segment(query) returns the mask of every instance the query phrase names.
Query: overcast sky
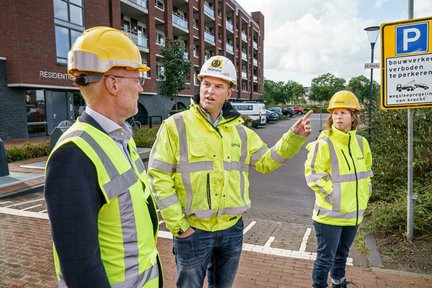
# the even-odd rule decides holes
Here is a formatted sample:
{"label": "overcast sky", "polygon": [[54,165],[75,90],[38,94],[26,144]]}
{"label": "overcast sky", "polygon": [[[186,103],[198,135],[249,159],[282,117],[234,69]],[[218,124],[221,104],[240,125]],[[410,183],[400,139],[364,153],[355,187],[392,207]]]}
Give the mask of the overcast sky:
{"label": "overcast sky", "polygon": [[[235,0],[248,12],[261,11],[265,19],[264,60],[264,77],[269,80],[282,81],[294,80],[306,86],[310,86],[311,80],[318,75],[329,72],[348,81],[353,77],[363,75],[370,78],[370,70],[364,70],[364,64],[370,62],[371,48],[364,28],[385,23],[408,19],[408,0],[281,0],[277,1],[265,0]],[[432,17],[432,0],[414,0],[414,18]],[[375,45],[374,62],[379,62],[380,41]],[[379,70],[374,69],[374,79],[380,83]]]}

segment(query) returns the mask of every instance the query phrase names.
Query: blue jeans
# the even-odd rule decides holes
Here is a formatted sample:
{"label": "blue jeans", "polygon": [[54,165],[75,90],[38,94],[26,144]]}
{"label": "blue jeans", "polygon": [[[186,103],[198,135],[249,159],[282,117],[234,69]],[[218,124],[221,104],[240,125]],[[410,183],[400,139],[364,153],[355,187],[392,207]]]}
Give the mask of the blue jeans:
{"label": "blue jeans", "polygon": [[174,251],[177,269],[177,287],[192,288],[202,288],[207,270],[208,276],[208,288],[225,288],[232,287],[239,264],[243,241],[243,231],[244,225],[241,217],[236,224],[228,229],[214,232],[210,232],[197,229],[193,234],[185,238],[174,238]]}
{"label": "blue jeans", "polygon": [[353,242],[359,226],[337,226],[322,224],[315,221],[313,224],[315,229],[317,240],[317,256],[314,264],[312,276],[313,282],[313,287],[318,288],[324,288],[328,287],[328,276],[330,270],[331,276],[337,283],[345,278],[345,272],[346,262],[349,252],[350,247]]}

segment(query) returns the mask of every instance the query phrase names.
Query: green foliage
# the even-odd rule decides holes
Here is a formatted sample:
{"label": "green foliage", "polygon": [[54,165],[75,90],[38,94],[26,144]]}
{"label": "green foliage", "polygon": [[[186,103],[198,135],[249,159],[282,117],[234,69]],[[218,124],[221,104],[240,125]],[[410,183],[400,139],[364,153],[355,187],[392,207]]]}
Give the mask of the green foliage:
{"label": "green foliage", "polygon": [[[370,87],[370,80],[365,77],[366,76],[360,75],[362,76],[353,77],[349,82],[346,88],[348,90],[352,92],[356,95],[360,102],[367,103],[369,103]],[[377,98],[380,92],[380,88],[379,84],[375,81],[373,81],[373,99]]]}
{"label": "green foliage", "polygon": [[[370,208],[368,210],[368,227],[371,231],[389,233],[399,233],[403,234],[406,229],[407,166],[407,110],[380,110],[374,105],[372,115],[372,139],[371,144],[373,159],[373,169],[374,173],[373,182],[374,191],[372,195]],[[432,109],[415,109],[413,114],[413,157],[413,182],[414,192],[417,196],[414,213],[414,228],[415,236],[432,235]]]}
{"label": "green foliage", "polygon": [[304,101],[305,94],[303,85],[300,84],[294,81],[290,80],[285,83],[282,81],[277,82],[270,80],[264,80],[264,90],[261,96],[262,100],[266,101],[267,106],[273,106],[277,104],[292,102],[290,101],[299,102]]}
{"label": "green foliage", "polygon": [[37,143],[26,142],[22,144],[10,146],[5,148],[6,153],[9,164],[11,162],[25,160],[44,156],[48,156],[50,152],[50,146],[49,142]]}
{"label": "green foliage", "polygon": [[135,142],[137,147],[147,148],[151,148],[156,139],[157,133],[159,128],[149,128],[143,127],[134,130],[133,138]]}
{"label": "green foliage", "polygon": [[178,92],[187,88],[188,88],[189,74],[191,66],[191,62],[184,56],[186,52],[183,41],[178,40],[168,39],[166,42],[166,46],[162,47],[161,54],[163,57],[161,61],[164,68],[164,72],[163,75],[157,75],[159,76],[163,76],[164,80],[165,81],[161,81],[160,89],[160,93],[171,98],[171,100],[174,100],[177,106],[177,100]]}
{"label": "green foliage", "polygon": [[312,81],[310,91],[310,99],[313,100],[322,102],[323,101],[328,101],[335,92],[345,89],[345,80],[342,78],[338,78],[334,76],[334,75],[330,73],[325,73],[327,74],[322,74],[317,77],[313,78]]}

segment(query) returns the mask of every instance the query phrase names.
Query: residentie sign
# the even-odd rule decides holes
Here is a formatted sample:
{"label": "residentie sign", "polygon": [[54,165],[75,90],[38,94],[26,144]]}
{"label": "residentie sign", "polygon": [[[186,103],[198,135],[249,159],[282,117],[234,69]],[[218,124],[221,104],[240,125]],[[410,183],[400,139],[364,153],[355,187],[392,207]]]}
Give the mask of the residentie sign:
{"label": "residentie sign", "polygon": [[432,18],[422,18],[390,23],[384,23],[380,25],[381,45],[381,109],[394,109],[432,107],[432,41],[431,36],[432,22]]}

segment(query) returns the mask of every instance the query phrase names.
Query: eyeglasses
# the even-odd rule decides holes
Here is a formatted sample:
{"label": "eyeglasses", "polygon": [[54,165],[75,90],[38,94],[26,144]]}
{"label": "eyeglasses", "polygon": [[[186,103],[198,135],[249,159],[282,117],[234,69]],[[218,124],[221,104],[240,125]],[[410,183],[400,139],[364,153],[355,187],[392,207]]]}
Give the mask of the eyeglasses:
{"label": "eyeglasses", "polygon": [[124,78],[128,78],[137,80],[137,83],[142,86],[144,86],[145,80],[145,78],[143,77],[135,77],[125,76],[115,75],[105,74],[102,76],[107,77]]}

